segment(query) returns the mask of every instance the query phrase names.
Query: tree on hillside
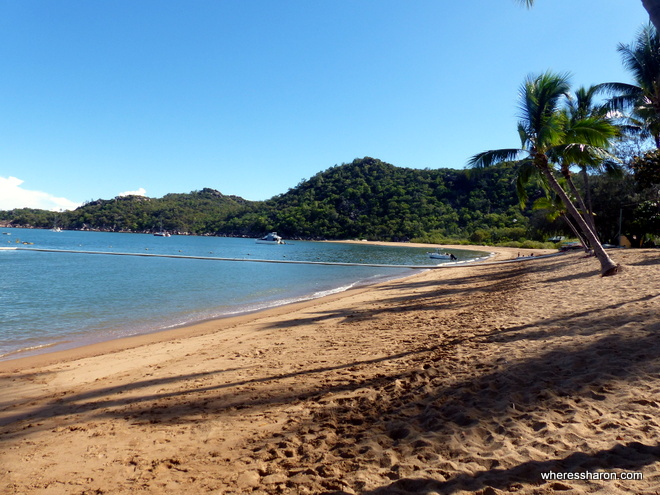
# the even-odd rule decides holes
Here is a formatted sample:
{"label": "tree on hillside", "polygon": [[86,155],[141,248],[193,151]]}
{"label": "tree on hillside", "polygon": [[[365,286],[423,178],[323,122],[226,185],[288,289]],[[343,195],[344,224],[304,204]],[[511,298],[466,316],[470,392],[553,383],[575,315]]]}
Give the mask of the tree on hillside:
{"label": "tree on hillside", "polygon": [[610,156],[606,149],[608,142],[616,133],[614,126],[606,126],[592,119],[586,119],[570,122],[561,105],[569,94],[568,76],[547,72],[535,77],[529,76],[521,88],[520,117],[518,132],[521,139],[521,148],[493,150],[473,155],[468,164],[475,168],[486,167],[504,161],[521,160],[523,167],[531,164],[544,178],[549,186],[561,199],[568,212],[578,225],[591,246],[600,263],[602,276],[615,274],[618,270],[618,265],[611,259],[603,248],[596,234],[581,215],[569,196],[559,183],[556,176],[556,166],[568,163],[591,163]]}
{"label": "tree on hillside", "polygon": [[[660,0],[641,0],[644,7],[649,14],[650,19],[653,24],[656,28],[660,29]],[[533,6],[535,0],[516,0],[520,3],[528,7]]]}

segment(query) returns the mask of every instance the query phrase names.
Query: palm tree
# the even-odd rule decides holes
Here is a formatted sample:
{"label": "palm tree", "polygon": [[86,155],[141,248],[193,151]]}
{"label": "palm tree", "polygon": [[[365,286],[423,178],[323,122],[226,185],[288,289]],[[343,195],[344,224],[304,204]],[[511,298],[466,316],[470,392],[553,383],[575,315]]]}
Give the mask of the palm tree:
{"label": "palm tree", "polygon": [[[620,165],[615,160],[595,160],[597,161],[579,162],[572,164],[562,163],[561,173],[565,178],[570,189],[582,210],[584,216],[592,230],[596,233],[591,197],[589,179],[589,171],[593,170],[606,173],[611,176],[619,177],[623,174]],[[570,125],[576,125],[580,122],[591,119],[590,126],[600,126],[599,136],[610,136],[612,131],[619,132],[620,127],[613,124],[607,105],[596,104],[595,100],[598,94],[604,91],[602,85],[593,85],[587,88],[581,87],[574,92],[574,96],[567,101],[566,110]],[[583,199],[573,182],[571,171],[571,164],[579,167],[582,180],[585,198]],[[610,144],[604,141],[604,145]]]}
{"label": "palm tree", "polygon": [[[660,29],[660,0],[641,0],[644,7],[649,14],[650,19],[653,25],[658,29]],[[516,0],[520,3],[528,7],[529,8],[533,6],[535,0]]]}
{"label": "palm tree", "polygon": [[638,34],[634,42],[628,45],[620,43],[617,49],[622,56],[624,65],[632,74],[636,84],[616,83],[605,83],[598,86],[615,95],[609,102],[610,106],[613,110],[630,112],[629,118],[633,125],[646,131],[653,139],[657,148],[660,148],[660,38],[655,27],[649,24],[643,27]]}
{"label": "palm tree", "polygon": [[600,263],[602,276],[615,274],[618,270],[618,265],[611,259],[603,248],[597,236],[580,214],[566,192],[559,183],[555,175],[554,165],[558,163],[594,162],[609,155],[605,149],[605,145],[614,134],[613,128],[607,128],[591,119],[583,119],[570,124],[567,113],[562,110],[562,103],[569,94],[568,76],[548,71],[536,77],[529,76],[521,87],[520,120],[518,124],[518,131],[521,141],[521,148],[486,151],[473,156],[468,163],[472,167],[486,167],[500,162],[517,160],[522,156],[522,166],[528,168],[530,163],[544,178],[549,186],[562,201],[568,212],[581,229]]}

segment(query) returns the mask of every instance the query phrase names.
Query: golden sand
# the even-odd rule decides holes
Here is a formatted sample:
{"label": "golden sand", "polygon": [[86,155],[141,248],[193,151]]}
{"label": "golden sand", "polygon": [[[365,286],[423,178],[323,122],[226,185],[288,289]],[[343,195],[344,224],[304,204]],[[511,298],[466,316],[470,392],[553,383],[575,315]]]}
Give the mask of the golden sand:
{"label": "golden sand", "polygon": [[[438,270],[313,301],[158,334],[0,363],[0,493],[33,494],[213,494],[335,493],[339,494],[524,493],[660,493],[660,250],[616,250],[611,256],[626,268],[614,277],[600,278],[597,261],[579,253],[525,262]],[[499,259],[514,258],[519,250],[497,249]],[[644,478],[567,480],[567,476],[611,478]],[[543,475],[552,471],[556,479],[545,481]]]}

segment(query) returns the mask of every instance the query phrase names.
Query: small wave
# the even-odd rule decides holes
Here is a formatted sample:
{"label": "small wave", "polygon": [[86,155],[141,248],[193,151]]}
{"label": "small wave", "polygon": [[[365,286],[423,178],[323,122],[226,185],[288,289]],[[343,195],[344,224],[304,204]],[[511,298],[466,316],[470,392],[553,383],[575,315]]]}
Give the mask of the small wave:
{"label": "small wave", "polygon": [[0,359],[8,357],[17,356],[23,354],[41,351],[50,348],[71,343],[71,341],[61,341],[57,342],[26,347],[10,351],[0,354]]}
{"label": "small wave", "polygon": [[223,312],[219,317],[233,316],[243,314],[261,311],[267,309],[273,308],[290,304],[312,300],[343,292],[356,286],[358,283],[352,283],[347,285],[331,289],[315,292],[311,294],[290,298],[275,300],[247,307],[240,308],[232,311]]}

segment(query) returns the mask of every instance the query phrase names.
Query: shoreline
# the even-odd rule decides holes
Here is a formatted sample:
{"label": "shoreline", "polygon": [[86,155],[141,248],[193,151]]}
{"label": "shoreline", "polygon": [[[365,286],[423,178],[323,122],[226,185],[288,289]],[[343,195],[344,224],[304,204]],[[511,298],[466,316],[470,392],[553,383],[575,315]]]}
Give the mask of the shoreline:
{"label": "shoreline", "polygon": [[[227,325],[234,325],[233,318],[242,319],[292,305],[309,303],[329,297],[346,293],[350,291],[386,282],[380,281],[371,284],[359,284],[355,287],[337,293],[290,303],[286,303],[262,309],[248,311],[235,315],[230,315],[196,321],[167,328],[163,328],[144,333],[105,340],[97,340],[92,337],[86,339],[82,338],[75,341],[62,340],[41,346],[13,351],[0,357],[0,372],[10,367],[7,363],[27,360],[31,363],[40,363],[40,357],[53,355],[47,360],[68,359],[74,359],[78,356],[98,355],[104,352],[114,352],[128,346],[137,346],[177,338],[188,333],[195,335],[200,331],[200,327],[204,327],[213,322],[231,320]],[[492,256],[478,263],[510,257],[514,251],[535,251],[533,250],[516,250],[512,248],[494,248],[495,252],[487,246],[464,246],[442,246],[448,249],[460,249],[473,251],[490,252]],[[397,247],[401,246],[428,247],[433,250],[437,245],[413,243],[346,241],[322,241],[328,242],[383,245]],[[412,269],[413,273],[392,279],[404,279],[419,274],[418,269]],[[419,268],[423,270],[430,268]]]}
{"label": "shoreline", "polygon": [[[98,492],[117,493],[336,493],[373,495],[427,493],[574,493],[654,493],[660,456],[660,426],[654,421],[660,402],[660,375],[656,357],[660,354],[660,250],[620,250],[615,257],[626,268],[614,277],[600,278],[597,261],[577,253],[525,263],[465,266],[454,270],[436,270],[246,317],[207,323],[194,331],[107,352],[17,365],[0,373],[0,491],[25,494]],[[642,481],[543,481],[540,473],[595,471],[641,473]]]}
{"label": "shoreline", "polygon": [[389,281],[407,278],[416,274],[399,277],[379,277],[379,281],[371,283],[357,283],[350,287],[317,297],[311,296],[298,299],[292,302],[285,302],[258,309],[252,309],[183,323],[135,334],[106,339],[96,336],[86,336],[76,340],[64,340],[45,345],[22,349],[7,353],[0,356],[0,373],[7,367],[3,364],[13,363],[18,360],[39,363],[41,358],[52,355],[54,360],[60,357],[65,355],[64,359],[74,359],[78,356],[86,356],[88,351],[94,355],[121,350],[126,346],[132,347],[185,337],[184,334],[197,335],[203,328],[212,324],[227,321],[227,325],[233,326],[251,318],[256,318],[261,314],[268,314],[281,308],[294,307],[304,307],[322,299],[338,297],[350,291],[363,289]]}
{"label": "shoreline", "polygon": [[[42,353],[0,361],[0,373],[26,368],[53,364],[64,361],[81,359],[119,352],[139,347],[191,337],[197,337],[239,326],[246,323],[250,323],[263,317],[275,317],[314,306],[319,301],[329,302],[341,299],[366,290],[379,284],[379,283],[350,288],[337,293],[324,296],[280,305],[264,309],[224,317],[214,318],[161,330],[96,342],[62,350]],[[402,280],[419,274],[413,274],[393,280]]]}

